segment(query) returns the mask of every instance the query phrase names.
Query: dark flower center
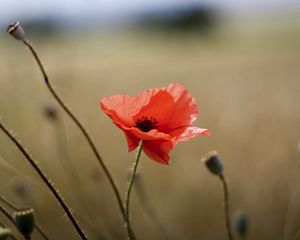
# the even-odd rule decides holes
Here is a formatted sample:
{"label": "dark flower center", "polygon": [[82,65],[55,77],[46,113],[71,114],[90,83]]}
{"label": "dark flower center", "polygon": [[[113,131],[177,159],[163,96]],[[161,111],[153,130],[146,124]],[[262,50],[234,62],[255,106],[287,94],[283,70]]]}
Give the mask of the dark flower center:
{"label": "dark flower center", "polygon": [[140,129],[141,131],[145,132],[149,132],[150,130],[158,128],[158,121],[154,118],[142,117],[142,118],[137,120],[136,123],[136,127]]}

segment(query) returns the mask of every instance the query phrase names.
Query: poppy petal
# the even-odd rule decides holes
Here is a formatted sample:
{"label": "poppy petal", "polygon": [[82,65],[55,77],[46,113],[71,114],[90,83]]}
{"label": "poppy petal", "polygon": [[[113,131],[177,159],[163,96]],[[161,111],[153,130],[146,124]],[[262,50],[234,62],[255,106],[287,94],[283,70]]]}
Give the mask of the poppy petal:
{"label": "poppy petal", "polygon": [[140,140],[140,139],[137,138],[131,134],[126,132],[127,131],[124,131],[128,146],[128,152],[129,152],[137,148],[139,144]]}
{"label": "poppy petal", "polygon": [[127,140],[128,147],[128,151],[134,150],[138,145],[140,141],[143,141],[143,150],[147,156],[157,162],[164,164],[168,164],[170,158],[169,153],[179,141],[188,141],[190,138],[202,135],[211,135],[209,130],[191,126],[197,117],[198,111],[195,99],[192,96],[181,84],[176,83],[164,88],[153,88],[142,92],[134,97],[126,95],[118,95],[104,98],[100,101],[100,105],[103,111],[112,119],[113,123],[123,131]]}
{"label": "poppy petal", "polygon": [[143,141],[143,150],[146,155],[151,159],[162,164],[168,165],[169,159],[170,161],[169,153],[173,148],[174,147],[174,143],[171,141],[163,141],[157,140],[159,141]]}
{"label": "poppy petal", "polygon": [[181,84],[177,83],[173,84],[170,84],[166,89],[171,96],[172,96],[176,106],[172,112],[171,116],[169,118],[169,123],[170,129],[174,129],[183,126],[191,125],[196,119],[198,115],[198,110],[197,106],[196,101],[188,91],[188,90],[184,88]]}
{"label": "poppy petal", "polygon": [[150,100],[151,100],[151,96],[155,95],[159,90],[154,88],[153,89],[149,89],[138,94],[137,96],[133,97],[126,95],[117,95],[103,98],[100,102],[100,106],[105,113],[110,117],[117,126],[121,128],[124,126],[134,126],[135,124],[133,117],[135,115],[140,111],[143,106],[147,105]]}
{"label": "poppy petal", "polygon": [[158,130],[163,131],[167,129],[168,129],[170,119],[170,115],[174,110],[176,108],[174,100],[172,96],[165,90],[160,89],[156,94],[152,96],[149,102],[143,107],[141,109],[134,117],[135,122],[140,119],[144,117],[150,118],[154,118],[158,123]]}
{"label": "poppy petal", "polygon": [[132,116],[133,112],[134,114],[139,111],[139,106],[136,106],[136,108],[133,106],[134,98],[131,97],[126,95],[115,95],[117,96],[107,97],[103,98],[100,102],[100,105],[103,111],[112,119],[115,124],[116,122],[118,126],[120,125],[129,126],[133,124]]}
{"label": "poppy petal", "polygon": [[139,129],[135,127],[125,130],[134,136],[135,137],[139,139],[148,141],[159,140],[171,140],[171,136],[170,135],[159,131],[155,129],[150,130],[149,132],[144,132]]}
{"label": "poppy petal", "polygon": [[170,135],[174,137],[176,142],[188,141],[191,138],[203,135],[207,136],[211,135],[211,131],[207,129],[200,128],[192,126],[187,126],[189,127],[185,127],[179,128],[170,132]]}

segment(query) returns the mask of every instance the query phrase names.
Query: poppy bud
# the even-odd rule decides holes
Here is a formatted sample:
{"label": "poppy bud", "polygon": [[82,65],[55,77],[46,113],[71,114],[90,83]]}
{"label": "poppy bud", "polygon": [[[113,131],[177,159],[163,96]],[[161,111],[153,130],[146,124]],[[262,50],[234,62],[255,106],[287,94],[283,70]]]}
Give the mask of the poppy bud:
{"label": "poppy bud", "polygon": [[0,240],[6,240],[10,235],[11,237],[11,231],[9,229],[0,227]]}
{"label": "poppy bud", "polygon": [[90,175],[91,179],[95,182],[101,181],[102,177],[101,171],[100,173],[98,169],[93,169],[92,171],[91,169]]}
{"label": "poppy bud", "polygon": [[34,218],[34,210],[32,209],[22,209],[24,210],[20,210],[14,213],[14,219],[17,227],[20,233],[26,238],[30,238],[30,236],[32,233],[33,232],[35,223]]}
{"label": "poppy bud", "polygon": [[28,182],[22,181],[22,180],[18,178],[14,178],[11,183],[12,189],[15,194],[20,198],[23,200],[29,200],[32,194],[32,190],[31,186]]}
{"label": "poppy bud", "polygon": [[58,116],[58,110],[56,106],[49,104],[47,104],[44,108],[44,110],[45,116],[51,120],[56,120]]}
{"label": "poppy bud", "polygon": [[15,39],[24,41],[25,39],[26,41],[26,35],[24,31],[19,22],[15,22],[11,24],[10,24],[7,29],[7,32],[15,38]]}
{"label": "poppy bud", "polygon": [[234,215],[233,223],[235,232],[242,237],[245,237],[247,233],[248,229],[248,225],[249,225],[247,216],[242,212],[239,212]]}
{"label": "poppy bud", "polygon": [[212,151],[208,153],[203,157],[202,156],[202,160],[211,173],[221,176],[220,175],[224,174],[223,173],[223,165],[222,161],[219,157],[216,151]]}

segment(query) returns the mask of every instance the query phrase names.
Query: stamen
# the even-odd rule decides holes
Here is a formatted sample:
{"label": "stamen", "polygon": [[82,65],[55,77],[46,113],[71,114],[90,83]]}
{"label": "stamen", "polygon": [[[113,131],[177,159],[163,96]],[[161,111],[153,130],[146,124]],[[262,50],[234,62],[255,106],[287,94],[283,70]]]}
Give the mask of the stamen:
{"label": "stamen", "polygon": [[136,123],[136,127],[140,129],[141,131],[145,132],[149,132],[150,130],[158,128],[158,121],[154,118],[142,117],[142,118],[137,120]]}

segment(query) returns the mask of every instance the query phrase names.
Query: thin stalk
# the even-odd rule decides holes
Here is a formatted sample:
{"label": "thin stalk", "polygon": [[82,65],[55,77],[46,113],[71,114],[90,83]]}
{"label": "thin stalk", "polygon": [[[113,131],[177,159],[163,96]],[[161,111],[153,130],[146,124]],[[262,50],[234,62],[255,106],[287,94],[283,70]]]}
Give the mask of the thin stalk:
{"label": "thin stalk", "polygon": [[47,177],[43,171],[38,165],[36,161],[35,161],[21,144],[12,134],[4,125],[1,121],[0,124],[0,129],[10,138],[25,157],[29,163],[38,174],[52,193],[63,209],[73,225],[81,239],[87,240],[88,238],[83,231],[79,225],[79,224],[73,215],[71,211],[60,194],[55,188],[53,182]]}
{"label": "thin stalk", "polygon": [[[17,206],[7,200],[5,197],[1,196],[0,197],[0,201],[1,201],[5,204],[12,209],[16,211],[20,210]],[[39,225],[35,223],[35,228],[45,240],[50,240],[50,239],[47,235]]]}
{"label": "thin stalk", "polygon": [[120,193],[112,176],[101,157],[95,145],[90,136],[85,128],[77,118],[71,111],[56,92],[50,82],[44,67],[43,66],[41,61],[39,58],[37,53],[31,43],[27,40],[23,40],[23,43],[28,47],[35,59],[42,73],[45,82],[48,89],[52,95],[60,105],[67,114],[74,122],[80,130],[86,139],[100,165],[102,168],[110,184],[117,199],[118,204],[124,221],[126,222],[126,215],[125,210],[122,203],[122,199]]}
{"label": "thin stalk", "polygon": [[0,205],[0,212],[2,212],[11,223],[13,223],[14,226],[16,226],[16,224],[13,217],[5,208]]}
{"label": "thin stalk", "polygon": [[223,186],[224,198],[224,204],[225,220],[227,235],[229,240],[233,240],[233,236],[231,228],[230,214],[229,207],[229,195],[228,186],[225,178],[223,174],[220,174],[219,176]]}
{"label": "thin stalk", "polygon": [[[47,194],[49,194],[48,189],[43,186],[39,183],[33,180],[29,177],[25,175],[14,167],[7,163],[7,160],[6,162],[0,154],[0,166],[2,166],[7,169],[12,173],[15,175],[19,175],[20,177],[24,178],[24,181],[28,181],[29,182],[40,190]],[[77,212],[77,217],[80,221],[84,223],[91,228],[93,227],[92,223],[89,221],[88,221],[78,213]],[[37,205],[35,204],[33,203],[33,205]],[[34,199],[30,200],[33,201]],[[1,198],[0,200],[1,202]]]}
{"label": "thin stalk", "polygon": [[[0,212],[2,212],[4,216],[6,216],[7,219],[18,229],[18,228],[15,222],[13,217],[5,208],[0,205]],[[27,239],[22,233],[22,237],[23,236],[25,240],[27,240]]]}
{"label": "thin stalk", "polygon": [[126,225],[129,239],[131,240],[135,240],[136,239],[133,231],[132,230],[130,222],[130,210],[129,212],[131,194],[135,176],[139,162],[140,157],[142,152],[142,140],[139,145],[138,150],[133,166],[130,178],[127,192],[126,197],[125,207],[126,217]]}
{"label": "thin stalk", "polygon": [[[88,203],[86,198],[86,194],[84,194],[84,188],[80,179],[80,176],[73,162],[68,148],[67,133],[63,120],[59,115],[57,118],[54,122],[55,124],[55,133],[57,141],[57,147],[60,159],[63,166],[67,173],[69,173],[69,178],[68,178],[70,186],[69,187],[78,192],[83,193],[75,196],[75,200],[79,206],[79,207],[84,209],[87,215],[88,219],[81,220],[81,222],[87,222],[88,226],[95,227],[93,223],[90,222],[94,220],[93,214],[95,214],[95,210],[92,214],[90,207],[89,209],[90,204]],[[80,218],[80,217],[77,213],[77,217]],[[99,225],[98,228],[99,230]]]}

